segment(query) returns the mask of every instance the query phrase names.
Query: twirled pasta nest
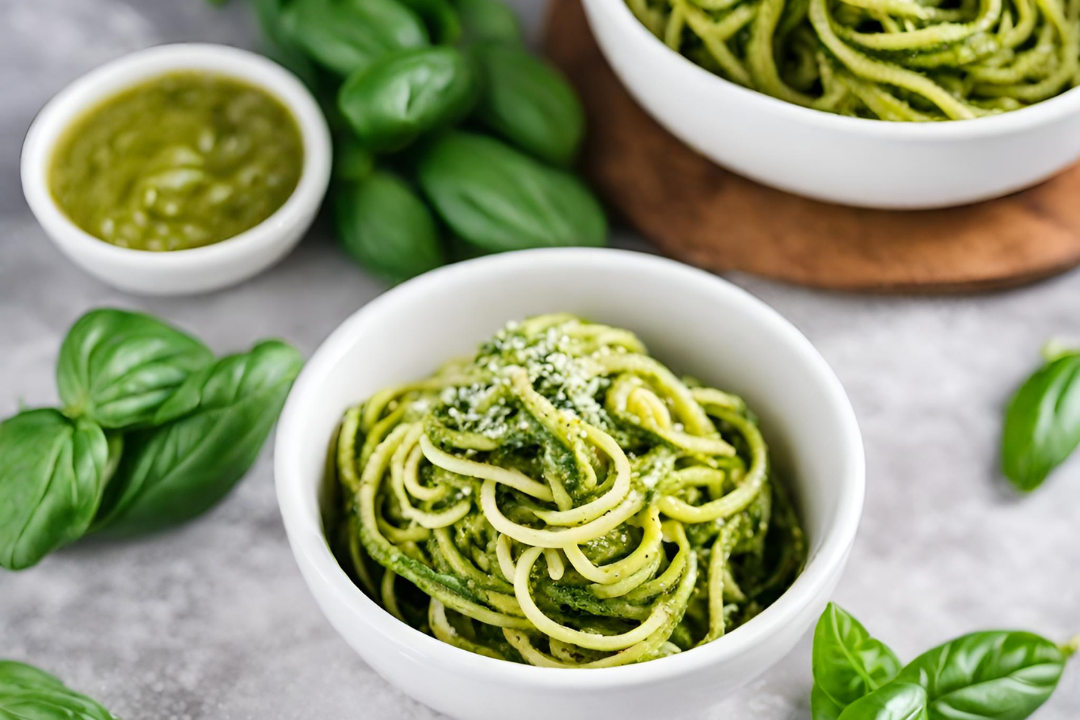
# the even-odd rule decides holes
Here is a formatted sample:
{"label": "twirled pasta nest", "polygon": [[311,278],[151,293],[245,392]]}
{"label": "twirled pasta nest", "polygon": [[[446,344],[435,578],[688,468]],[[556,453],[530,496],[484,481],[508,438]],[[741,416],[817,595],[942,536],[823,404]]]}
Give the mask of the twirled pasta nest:
{"label": "twirled pasta nest", "polygon": [[845,115],[900,121],[966,119],[1020,108],[1048,99],[1077,84],[1080,67],[1080,0],[625,0],[638,18],[670,47],[729,80],[792,103]]}
{"label": "twirled pasta nest", "polygon": [[790,586],[804,563],[805,541],[787,493],[770,476],[768,451],[754,419],[738,397],[679,378],[651,357],[631,332],[551,314],[506,326],[470,360],[448,364],[429,379],[382,391],[345,414],[335,453],[344,513],[337,538],[361,586],[399,619],[448,643],[488,656],[549,667],[604,667],[649,660],[705,644],[751,619]]}

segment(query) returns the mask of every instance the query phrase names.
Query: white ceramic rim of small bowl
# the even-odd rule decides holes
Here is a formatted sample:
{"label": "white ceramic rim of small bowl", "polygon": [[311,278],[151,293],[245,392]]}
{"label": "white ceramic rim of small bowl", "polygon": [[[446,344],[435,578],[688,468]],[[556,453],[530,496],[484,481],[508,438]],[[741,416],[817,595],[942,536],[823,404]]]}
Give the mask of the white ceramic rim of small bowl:
{"label": "white ceramic rim of small bowl", "polygon": [[788,115],[792,120],[843,131],[895,138],[944,141],[1016,133],[1080,112],[1080,87],[1072,88],[1052,98],[1017,110],[966,120],[934,122],[896,122],[844,116],[798,105],[737,84],[707,70],[667,46],[641,23],[623,0],[602,0],[589,6],[601,6],[612,22],[617,23],[622,34],[635,38],[656,62],[671,62],[673,58],[699,81],[712,82],[719,90],[738,94],[748,102],[759,103],[777,113]]}
{"label": "white ceramic rim of small bowl", "polygon": [[[402,649],[439,666],[458,667],[464,673],[485,675],[512,686],[568,690],[620,687],[644,681],[656,682],[742,654],[793,620],[843,563],[853,544],[860,521],[865,491],[865,459],[862,441],[853,408],[838,378],[809,340],[775,310],[742,289],[714,275],[668,259],[637,252],[608,249],[562,248],[522,251],[476,259],[438,269],[400,285],[367,304],[342,323],[317,349],[295,384],[281,416],[276,442],[275,473],[278,502],[293,549],[342,601],[354,607],[373,628]],[[772,332],[784,336],[829,391],[831,409],[842,424],[845,465],[834,524],[826,530],[821,546],[792,587],[752,621],[713,642],[687,652],[639,664],[610,668],[581,670],[535,667],[481,656],[437,640],[398,620],[370,599],[345,573],[325,541],[317,500],[307,487],[299,451],[289,439],[302,437],[308,392],[348,353],[360,328],[385,308],[418,291],[429,292],[455,283],[463,276],[482,277],[511,266],[528,265],[537,272],[555,272],[567,262],[579,263],[615,275],[623,268],[649,266],[649,271],[669,276],[674,283],[708,287],[710,294],[723,297],[725,305],[737,305]]]}
{"label": "white ceramic rim of small bowl", "polygon": [[[233,261],[275,243],[279,236],[322,202],[329,179],[332,152],[328,126],[312,94],[295,75],[266,57],[236,47],[205,43],[174,43],[139,50],[106,63],[81,76],[55,95],[35,117],[24,141],[21,163],[22,184],[30,208],[54,241],[100,263],[123,263],[130,269],[195,269]],[[95,105],[127,89],[168,73],[187,70],[204,71],[241,81],[265,91],[288,108],[297,123],[303,144],[304,158],[299,182],[287,201],[268,218],[248,230],[211,245],[175,251],[157,252],[119,247],[86,232],[69,219],[55,201],[48,185],[48,170],[57,142],[74,122]]]}

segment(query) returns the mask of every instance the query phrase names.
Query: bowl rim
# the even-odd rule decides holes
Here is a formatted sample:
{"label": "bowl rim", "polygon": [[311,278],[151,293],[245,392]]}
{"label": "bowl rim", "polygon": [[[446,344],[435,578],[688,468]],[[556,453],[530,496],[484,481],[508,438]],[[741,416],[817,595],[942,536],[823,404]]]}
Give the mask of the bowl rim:
{"label": "bowl rim", "polygon": [[[260,252],[277,243],[283,235],[321,204],[329,183],[332,151],[328,124],[312,94],[294,74],[268,58],[240,48],[212,43],[167,43],[132,52],[93,68],[64,87],[43,106],[31,123],[23,143],[20,168],[23,191],[32,212],[51,238],[62,248],[98,264],[121,265],[134,271],[191,270],[229,263]],[[260,223],[236,235],[206,246],[161,252],[120,247],[96,237],[76,225],[58,205],[48,184],[49,167],[59,139],[83,114],[105,100],[149,80],[177,71],[202,71],[234,79],[262,90],[286,107],[297,124],[305,154],[298,183],[284,204]]]}
{"label": "bowl rim", "polygon": [[[278,503],[293,552],[309,585],[312,572],[334,598],[400,651],[426,663],[455,668],[458,672],[483,676],[511,686],[568,690],[586,690],[662,680],[694,671],[740,655],[793,622],[815,596],[821,594],[846,559],[855,538],[862,511],[865,489],[865,460],[862,440],[853,408],[838,378],[807,338],[777,312],[742,289],[714,275],[668,259],[637,252],[608,249],[562,248],[521,251],[476,259],[445,267],[404,283],[363,306],[336,328],[315,352],[294,385],[281,416],[276,438],[274,467]],[[788,342],[819,379],[829,398],[829,408],[842,428],[837,450],[845,460],[834,524],[826,529],[820,548],[792,587],[754,620],[711,643],[688,652],[635,665],[579,671],[523,665],[470,653],[424,634],[390,615],[353,583],[334,557],[324,536],[316,492],[311,498],[301,459],[306,415],[314,409],[313,392],[363,335],[368,320],[411,295],[432,294],[461,282],[528,266],[530,272],[553,273],[570,264],[599,269],[612,274],[630,268],[661,274],[671,283],[704,287],[727,307],[736,306]]]}
{"label": "bowl rim", "polygon": [[608,20],[616,25],[621,35],[630,39],[642,48],[641,63],[665,63],[676,73],[684,73],[701,87],[738,97],[746,102],[757,103],[766,111],[777,113],[790,120],[841,132],[902,140],[941,141],[981,138],[1027,131],[1033,127],[1050,123],[1063,117],[1080,113],[1080,87],[1075,87],[1046,100],[1012,111],[965,120],[954,120],[938,122],[897,122],[845,116],[801,106],[740,85],[707,70],[669,47],[645,27],[632,12],[624,0],[585,0],[591,24],[594,10],[603,12]]}

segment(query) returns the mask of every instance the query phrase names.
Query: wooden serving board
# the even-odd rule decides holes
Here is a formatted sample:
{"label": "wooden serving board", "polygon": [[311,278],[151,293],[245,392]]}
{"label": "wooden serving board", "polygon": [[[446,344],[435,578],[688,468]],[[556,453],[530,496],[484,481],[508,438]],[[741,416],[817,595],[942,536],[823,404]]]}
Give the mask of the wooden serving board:
{"label": "wooden serving board", "polygon": [[806,199],[763,186],[713,164],[668,133],[636,104],[606,63],[591,34],[580,0],[552,0],[544,44],[546,53],[576,87],[586,107],[590,130],[583,160],[585,174],[611,207],[668,255],[713,271],[737,270],[804,285],[836,289],[887,292],[957,292],[1004,288],[1051,276],[1080,265],[1080,165],[1029,191],[992,201],[953,209],[925,211],[882,211],[851,208]]}

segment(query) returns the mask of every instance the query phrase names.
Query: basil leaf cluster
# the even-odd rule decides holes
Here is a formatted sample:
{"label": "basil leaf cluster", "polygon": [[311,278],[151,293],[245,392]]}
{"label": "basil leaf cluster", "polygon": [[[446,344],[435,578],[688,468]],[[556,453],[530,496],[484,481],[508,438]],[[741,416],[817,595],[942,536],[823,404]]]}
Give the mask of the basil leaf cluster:
{"label": "basil leaf cluster", "polygon": [[388,282],[397,283],[455,259],[525,248],[604,244],[607,228],[604,212],[590,190],[568,170],[577,158],[585,131],[585,114],[573,89],[558,71],[526,50],[516,14],[500,0],[253,0],[265,36],[274,47],[273,55],[313,87],[335,134],[335,169],[331,196],[337,233],[346,252],[361,265]]}
{"label": "basil leaf cluster", "polygon": [[1040,487],[1049,474],[1072,454],[1080,444],[1080,351],[1066,351],[1056,353],[1022,385],[1013,397],[1006,412],[1002,444],[1002,471],[1016,488],[1028,493]]}
{"label": "basil leaf cluster", "polygon": [[119,720],[95,701],[66,687],[58,678],[34,667],[20,662],[0,660],[0,718],[15,720]]}
{"label": "basil leaf cluster", "polygon": [[217,359],[200,341],[148,315],[102,308],[86,314],[73,325],[61,347],[57,368],[57,384],[64,409],[30,409],[0,423],[0,567],[17,570],[33,566],[51,552],[95,530],[128,536],[157,530],[195,518],[225,496],[255,462],[303,362],[297,350],[276,340],[260,342],[249,352]]}
{"label": "basil leaf cluster", "polygon": [[814,684],[811,696],[812,720],[955,720],[959,718],[981,718],[987,720],[1024,720],[1037,710],[1053,693],[1070,656],[1076,652],[1075,642],[1063,647],[1030,632],[1008,631],[986,631],[965,635],[928,651],[903,668],[893,652],[882,642],[872,637],[854,617],[830,602],[815,628],[812,665]]}

